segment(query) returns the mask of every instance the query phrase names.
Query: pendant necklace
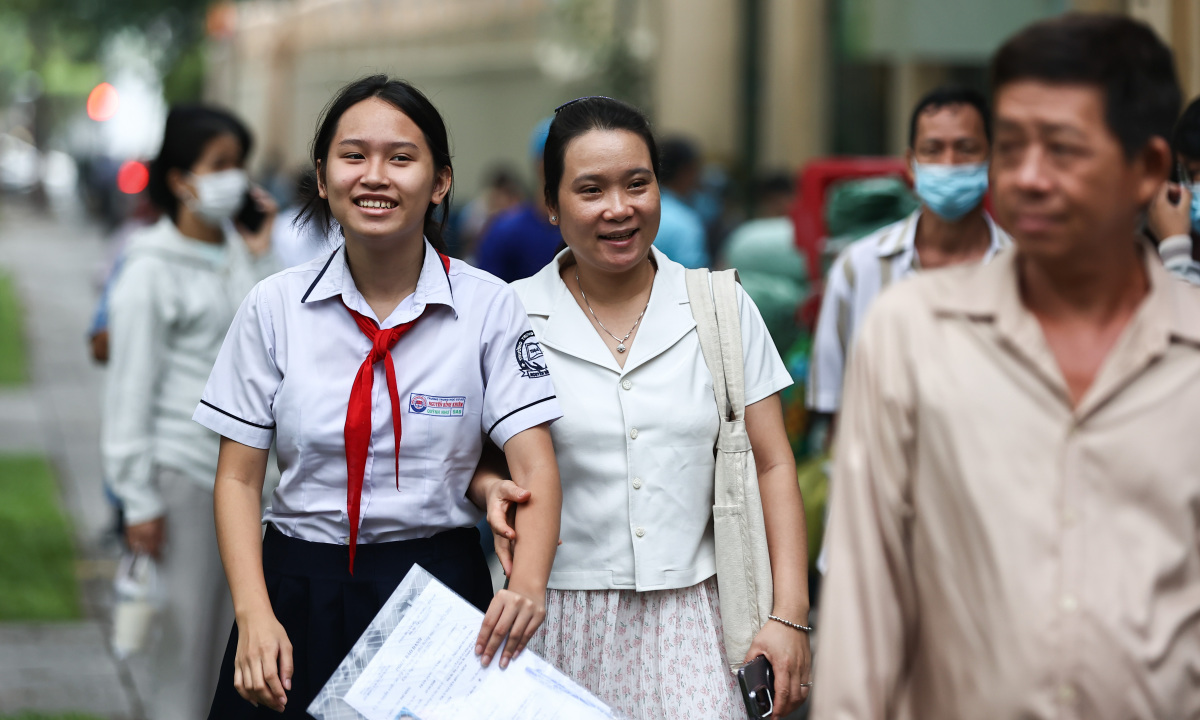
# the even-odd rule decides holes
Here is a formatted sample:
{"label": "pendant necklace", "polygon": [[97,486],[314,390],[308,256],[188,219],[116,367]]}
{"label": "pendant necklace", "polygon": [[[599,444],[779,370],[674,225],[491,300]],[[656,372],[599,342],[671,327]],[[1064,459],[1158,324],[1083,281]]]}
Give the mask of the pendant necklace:
{"label": "pendant necklace", "polygon": [[618,342],[617,353],[625,353],[627,349],[625,343],[630,337],[636,329],[648,309],[649,297],[648,297],[646,306],[640,314],[628,333],[623,338],[619,338],[606,328],[596,315],[589,302],[579,280],[578,272],[576,269],[575,278],[582,297],[589,312],[601,329],[616,341]]}

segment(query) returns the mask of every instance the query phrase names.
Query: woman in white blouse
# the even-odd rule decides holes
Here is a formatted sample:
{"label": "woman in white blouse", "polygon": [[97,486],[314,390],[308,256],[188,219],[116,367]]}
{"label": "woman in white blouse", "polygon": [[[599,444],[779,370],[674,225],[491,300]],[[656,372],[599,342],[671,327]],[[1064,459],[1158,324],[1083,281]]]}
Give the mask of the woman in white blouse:
{"label": "woman in white blouse", "polygon": [[[563,487],[561,542],[548,583],[545,622],[529,646],[628,717],[738,718],[746,712],[723,653],[711,522],[714,488],[714,448],[719,423],[711,376],[703,359],[685,287],[683,267],[652,247],[660,217],[656,148],[648,122],[636,108],[608,98],[582,98],[557,109],[545,150],[546,201],[568,247],[537,275],[515,284],[540,344],[538,364],[549,368],[564,415],[551,429]],[[746,423],[759,473],[774,583],[774,616],[804,625],[808,612],[804,518],[792,454],[785,434],[778,391],[792,383],[753,302],[739,290],[745,366]],[[776,715],[785,715],[806,698],[811,653],[806,634],[780,622],[769,622],[758,634],[745,660],[765,654],[776,671]]]}

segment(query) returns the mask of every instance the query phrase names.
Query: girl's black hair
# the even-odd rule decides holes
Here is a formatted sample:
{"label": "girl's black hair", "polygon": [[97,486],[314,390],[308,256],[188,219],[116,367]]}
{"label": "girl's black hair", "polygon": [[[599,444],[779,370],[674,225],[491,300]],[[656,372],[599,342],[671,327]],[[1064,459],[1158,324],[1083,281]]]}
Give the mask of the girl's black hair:
{"label": "girl's black hair", "polygon": [[177,169],[185,173],[191,171],[210,141],[221,135],[232,134],[239,140],[241,147],[241,159],[243,163],[250,153],[253,143],[252,137],[246,126],[229,112],[214,107],[201,105],[182,105],[171,108],[166,120],[162,144],[159,154],[150,164],[147,191],[152,203],[167,214],[172,220],[176,220],[180,201],[168,186],[167,177],[170,170]]}
{"label": "girl's black hair", "polygon": [[586,97],[565,104],[557,109],[549,130],[543,156],[545,181],[544,194],[547,206],[558,209],[558,193],[563,178],[565,151],[571,141],[592,130],[622,130],[631,132],[641,137],[647,146],[654,174],[658,177],[660,169],[658,148],[649,121],[641,111],[628,103],[605,97]]}
{"label": "girl's black hair", "polygon": [[[343,87],[323,111],[311,148],[311,157],[317,173],[322,175],[328,164],[328,156],[340,119],[349,108],[367,99],[378,98],[392,105],[407,116],[421,129],[432,156],[435,174],[446,168],[452,170],[447,129],[439,112],[426,96],[408,82],[390,78],[382,73],[359,79]],[[309,187],[301,189],[303,206],[296,223],[303,224],[316,221],[323,232],[328,233],[332,228],[334,219],[327,199],[320,197],[316,183],[311,183]],[[452,186],[440,205],[431,201],[424,214],[424,234],[438,251],[446,253],[447,249],[443,235],[451,204]]]}

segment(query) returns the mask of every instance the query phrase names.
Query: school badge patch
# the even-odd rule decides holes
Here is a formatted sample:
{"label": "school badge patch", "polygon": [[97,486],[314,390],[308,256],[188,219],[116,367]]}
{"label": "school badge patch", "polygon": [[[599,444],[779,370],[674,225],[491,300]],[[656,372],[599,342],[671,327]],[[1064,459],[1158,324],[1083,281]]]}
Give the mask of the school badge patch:
{"label": "school badge patch", "polygon": [[540,344],[534,335],[532,330],[522,333],[516,344],[516,360],[523,376],[529,378],[548,377],[549,373]]}
{"label": "school badge patch", "polygon": [[409,413],[437,417],[463,417],[465,409],[466,396],[438,396],[410,393]]}

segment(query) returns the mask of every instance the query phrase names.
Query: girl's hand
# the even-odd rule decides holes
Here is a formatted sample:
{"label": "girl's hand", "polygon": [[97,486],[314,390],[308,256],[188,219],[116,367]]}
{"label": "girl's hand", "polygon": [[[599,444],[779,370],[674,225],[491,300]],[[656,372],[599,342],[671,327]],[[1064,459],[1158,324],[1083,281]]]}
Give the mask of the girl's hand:
{"label": "girl's hand", "polygon": [[269,608],[256,614],[237,618],[238,638],[235,661],[234,684],[239,695],[256,706],[261,703],[278,712],[283,711],[287,701],[286,692],[290,690],[293,671],[292,646],[283,627]]}
{"label": "girl's hand", "polygon": [[510,480],[499,480],[489,486],[486,496],[486,519],[493,532],[495,550],[506,576],[510,576],[512,569],[513,545],[516,540],[516,532],[513,528],[516,506],[529,500],[532,494]]}
{"label": "girl's hand", "polygon": [[127,526],[125,531],[127,544],[130,551],[137,554],[148,554],[156,559],[160,558],[165,535],[165,515],[149,521]]}
{"label": "girl's hand", "polygon": [[769,619],[756,636],[744,660],[748,662],[760,655],[765,655],[771,664],[774,677],[774,716],[783,717],[791,713],[808,698],[811,688],[811,655],[808,634]]}
{"label": "girl's hand", "polygon": [[481,656],[481,665],[488,666],[504,638],[508,635],[499,664],[502,669],[508,667],[509,661],[522,651],[530,638],[545,618],[545,589],[522,592],[518,588],[500,590],[493,599],[485,616],[477,641],[475,653]]}
{"label": "girl's hand", "polygon": [[246,247],[254,257],[261,257],[270,251],[273,224],[278,211],[278,205],[268,192],[257,186],[252,186],[249,191],[258,208],[264,215],[263,220],[257,231],[252,231],[238,224],[237,228],[244,240]]}

